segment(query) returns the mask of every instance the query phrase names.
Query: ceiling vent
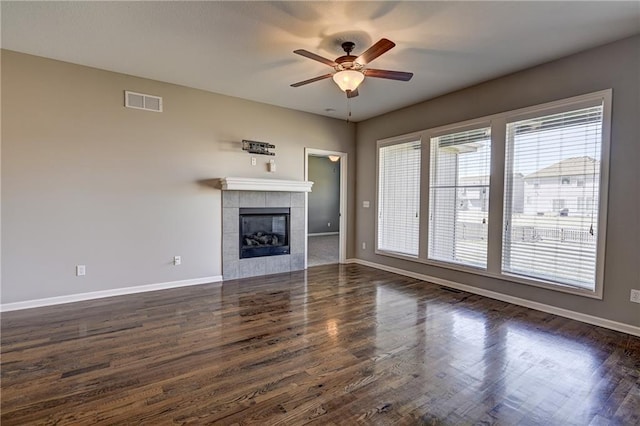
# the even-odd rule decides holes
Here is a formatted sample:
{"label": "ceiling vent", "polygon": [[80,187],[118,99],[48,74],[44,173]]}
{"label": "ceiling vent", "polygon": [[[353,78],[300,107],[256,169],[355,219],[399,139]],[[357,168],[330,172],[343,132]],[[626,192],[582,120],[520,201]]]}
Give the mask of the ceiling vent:
{"label": "ceiling vent", "polygon": [[133,92],[129,91],[125,91],[125,106],[129,108],[139,109],[156,112],[162,112],[162,98],[157,96],[150,95]]}

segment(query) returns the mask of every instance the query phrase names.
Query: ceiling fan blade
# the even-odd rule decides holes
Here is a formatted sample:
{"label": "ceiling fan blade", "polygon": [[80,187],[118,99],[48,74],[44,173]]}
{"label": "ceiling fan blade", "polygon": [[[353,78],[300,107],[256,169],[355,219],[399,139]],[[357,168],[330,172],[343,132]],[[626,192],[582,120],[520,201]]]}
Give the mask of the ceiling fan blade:
{"label": "ceiling fan blade", "polygon": [[383,38],[373,45],[367,50],[358,57],[355,62],[356,62],[362,65],[365,65],[372,61],[395,46],[395,43],[387,39]]}
{"label": "ceiling fan blade", "polygon": [[332,77],[332,74],[327,74],[325,75],[319,76],[314,78],[298,82],[290,85],[292,86],[290,87],[298,87],[318,81]]}
{"label": "ceiling fan blade", "polygon": [[346,90],[347,98],[353,98],[359,95],[357,87],[355,90]]}
{"label": "ceiling fan blade", "polygon": [[337,63],[332,60],[323,57],[303,49],[299,49],[292,52],[305,57],[325,64],[332,67],[337,66]]}
{"label": "ceiling fan blade", "polygon": [[396,80],[404,81],[408,81],[413,77],[413,73],[408,72],[392,71],[388,70],[370,69],[365,69],[364,73],[367,77],[382,78]]}

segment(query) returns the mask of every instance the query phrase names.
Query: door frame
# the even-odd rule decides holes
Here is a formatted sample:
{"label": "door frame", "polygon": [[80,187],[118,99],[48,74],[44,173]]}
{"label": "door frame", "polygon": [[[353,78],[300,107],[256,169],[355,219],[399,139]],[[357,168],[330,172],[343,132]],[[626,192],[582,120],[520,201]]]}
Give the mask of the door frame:
{"label": "door frame", "polygon": [[[339,189],[340,193],[339,210],[339,263],[346,263],[347,239],[347,182],[348,154],[344,152],[309,148],[305,148],[304,173],[305,182],[309,180],[308,171],[309,167],[308,162],[309,156],[316,156],[327,157],[330,155],[335,155],[340,157],[340,180]],[[304,268],[307,269],[308,247],[308,193],[305,193],[305,255]]]}

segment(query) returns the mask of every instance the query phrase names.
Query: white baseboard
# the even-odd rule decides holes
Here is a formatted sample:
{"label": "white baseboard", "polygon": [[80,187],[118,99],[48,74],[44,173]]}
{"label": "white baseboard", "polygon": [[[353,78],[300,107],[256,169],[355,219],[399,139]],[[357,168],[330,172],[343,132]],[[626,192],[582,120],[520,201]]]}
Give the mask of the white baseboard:
{"label": "white baseboard", "polygon": [[161,290],[175,288],[219,282],[223,281],[221,275],[177,281],[153,284],[121,288],[69,295],[38,299],[4,304],[0,304],[0,312],[4,312],[69,303],[137,293]]}
{"label": "white baseboard", "polygon": [[309,237],[320,236],[327,236],[338,235],[341,233],[337,232],[325,232],[323,233],[309,233],[308,235]]}
{"label": "white baseboard", "polygon": [[640,337],[640,327],[614,321],[586,314],[520,298],[496,292],[443,279],[384,265],[360,259],[352,258],[347,259],[345,263],[350,263],[362,265],[429,282],[446,287],[458,289],[466,292],[475,294],[544,312],[590,324]]}

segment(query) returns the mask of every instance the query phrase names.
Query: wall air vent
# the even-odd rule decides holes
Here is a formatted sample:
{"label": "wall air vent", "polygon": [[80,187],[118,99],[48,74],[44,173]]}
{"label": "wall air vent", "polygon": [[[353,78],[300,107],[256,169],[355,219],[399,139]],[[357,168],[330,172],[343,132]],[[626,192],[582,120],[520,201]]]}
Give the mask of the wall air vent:
{"label": "wall air vent", "polygon": [[128,91],[125,91],[125,107],[137,109],[141,109],[149,111],[158,112],[162,112],[163,108],[162,103],[162,98],[157,96],[150,95]]}

